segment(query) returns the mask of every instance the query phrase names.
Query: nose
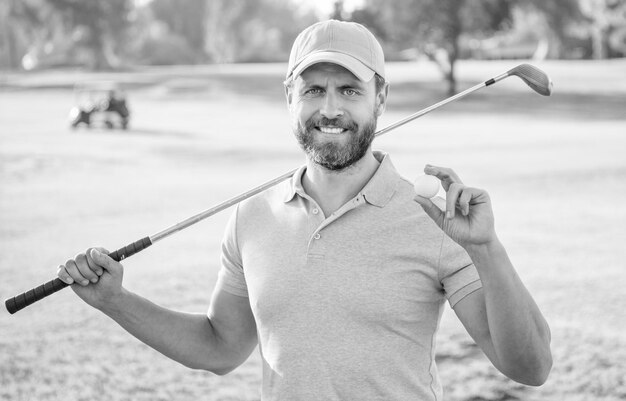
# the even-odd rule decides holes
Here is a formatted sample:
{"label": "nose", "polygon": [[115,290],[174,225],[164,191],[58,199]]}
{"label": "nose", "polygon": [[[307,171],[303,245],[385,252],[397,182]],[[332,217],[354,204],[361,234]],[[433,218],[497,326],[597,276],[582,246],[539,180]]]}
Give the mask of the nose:
{"label": "nose", "polygon": [[329,91],[326,94],[323,99],[323,102],[321,106],[320,113],[323,116],[329,119],[333,119],[344,115],[342,107],[341,102],[337,95]]}

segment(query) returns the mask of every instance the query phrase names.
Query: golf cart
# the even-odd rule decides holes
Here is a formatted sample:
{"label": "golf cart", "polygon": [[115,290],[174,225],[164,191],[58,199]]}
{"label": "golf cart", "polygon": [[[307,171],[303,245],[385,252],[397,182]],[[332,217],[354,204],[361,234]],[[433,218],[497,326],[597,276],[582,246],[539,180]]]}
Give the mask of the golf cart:
{"label": "golf cart", "polygon": [[126,130],[128,126],[130,115],[126,102],[126,96],[118,84],[111,82],[95,82],[76,85],[74,90],[75,104],[71,109],[69,115],[70,127],[75,128],[82,124],[86,125],[87,128],[96,127],[104,127],[109,129],[118,128]]}

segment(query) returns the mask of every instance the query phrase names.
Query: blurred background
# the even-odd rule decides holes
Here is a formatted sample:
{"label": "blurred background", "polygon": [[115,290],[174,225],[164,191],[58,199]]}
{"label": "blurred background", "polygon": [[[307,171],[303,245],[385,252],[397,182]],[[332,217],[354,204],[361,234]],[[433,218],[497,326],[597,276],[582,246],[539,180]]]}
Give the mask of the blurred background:
{"label": "blurred background", "polygon": [[[54,278],[57,266],[92,245],[116,249],[239,194],[303,163],[303,156],[292,134],[282,84],[291,43],[302,29],[317,21],[332,18],[361,22],[375,33],[386,51],[390,96],[379,129],[460,91],[526,62],[544,70],[555,83],[552,97],[540,97],[515,77],[499,82],[375,140],[374,148],[389,152],[399,172],[410,180],[418,176],[426,163],[453,167],[467,184],[488,189],[493,201],[497,231],[520,275],[551,325],[554,366],[547,383],[538,389],[520,385],[497,373],[446,306],[437,340],[437,359],[446,401],[550,400],[626,400],[626,272],[626,209],[620,205],[626,194],[626,0],[359,0],[346,1],[262,0],[0,0],[0,298],[6,299]],[[223,377],[188,369],[149,349],[66,289],[13,315],[0,311],[0,400],[209,400],[260,400],[261,361],[257,350],[242,367]],[[125,261],[125,287],[159,304],[177,310],[205,313],[217,275],[222,231],[231,211],[226,211],[182,232]]]}
{"label": "blurred background", "polygon": [[608,59],[626,56],[626,3],[622,0],[481,0],[474,1],[400,0],[350,0],[342,1],[264,0],[253,1],[241,0],[113,0],[104,2],[71,0],[3,0],[0,4],[0,69],[34,71],[48,68],[73,67],[95,70],[112,70],[130,68],[136,65],[160,65],[265,62],[282,62],[287,59],[292,42],[302,29],[320,19],[331,18],[359,22],[369,27],[383,43],[388,61],[428,58],[437,64],[453,92],[455,83],[455,62],[461,59],[499,60],[504,59]]}

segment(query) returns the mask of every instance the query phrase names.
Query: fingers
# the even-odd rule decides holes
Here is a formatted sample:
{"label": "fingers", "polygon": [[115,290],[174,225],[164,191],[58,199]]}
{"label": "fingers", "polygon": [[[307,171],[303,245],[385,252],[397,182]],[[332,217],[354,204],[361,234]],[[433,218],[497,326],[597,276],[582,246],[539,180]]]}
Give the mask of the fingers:
{"label": "fingers", "polygon": [[[68,284],[78,283],[84,287],[90,283],[97,283],[100,277],[104,272],[105,267],[99,258],[107,257],[100,252],[106,251],[100,247],[101,251],[90,248],[84,253],[79,254],[74,257],[74,259],[69,259],[64,265],[60,265],[57,270],[57,276],[64,282]],[[94,254],[100,255],[94,258]]]}
{"label": "fingers", "polygon": [[117,269],[121,265],[110,257],[108,255],[106,251],[102,248],[92,248],[89,253],[94,262],[106,270],[113,270]]}
{"label": "fingers", "polygon": [[121,277],[123,274],[123,268],[122,264],[114,260],[108,256],[108,251],[102,248],[92,248],[89,253],[94,262],[112,275]]}
{"label": "fingers", "polygon": [[457,208],[463,216],[467,217],[470,213],[470,206],[480,204],[482,198],[488,197],[485,191],[477,188],[467,187],[457,183],[451,185],[446,194],[446,218],[451,219],[456,216]]}
{"label": "fingers", "polygon": [[474,194],[471,188],[465,188],[461,193],[461,194],[458,199],[458,207],[460,210],[463,216],[469,216],[470,202],[472,199]]}
{"label": "fingers", "polygon": [[95,272],[96,267],[94,266],[92,271],[92,269],[85,254],[81,253],[81,254],[76,255],[74,260],[78,269],[82,276],[93,283],[96,283],[98,280],[98,276]]}
{"label": "fingers", "polygon": [[449,168],[430,165],[426,165],[423,171],[427,174],[432,175],[440,179],[443,187],[446,191],[446,199],[445,216],[447,219],[451,219],[455,217],[457,207],[463,216],[469,216],[470,203],[474,192],[471,188],[464,186],[462,181],[455,171]]}
{"label": "fingers", "polygon": [[455,182],[450,185],[446,193],[446,219],[452,219],[455,215],[457,202],[462,193],[467,189],[464,185]]}
{"label": "fingers", "polygon": [[448,191],[450,185],[454,183],[463,184],[463,183],[459,176],[452,169],[444,167],[440,167],[431,165],[425,165],[424,171],[426,174],[436,176],[441,182],[444,190]]}
{"label": "fingers", "polygon": [[446,199],[446,218],[452,219],[456,214],[457,208],[465,218],[466,217],[470,216],[471,208],[473,207],[477,207],[484,204],[489,204],[489,196],[486,191],[478,188],[453,185],[447,194]]}
{"label": "fingers", "polygon": [[101,276],[104,272],[101,266],[97,264],[91,255],[91,250],[93,249],[92,248],[88,249],[85,255],[90,268],[97,276]]}
{"label": "fingers", "polygon": [[456,172],[450,168],[437,166],[427,164],[424,169],[425,174],[436,176],[441,182],[442,186],[446,192],[446,199],[445,212],[441,212],[432,202],[426,202],[415,197],[415,199],[432,218],[439,218],[441,213],[445,213],[445,218],[450,219],[454,218],[458,209],[463,216],[468,216],[470,212],[470,206],[484,191],[474,188],[466,187]]}
{"label": "fingers", "polygon": [[84,277],[81,273],[79,269],[75,260],[74,259],[70,259],[63,265],[58,268],[64,270],[70,278],[70,283],[75,282],[83,286],[89,285],[89,280]]}
{"label": "fingers", "polygon": [[74,280],[69,274],[65,268],[65,265],[59,265],[58,269],[57,270],[57,276],[60,280],[69,285],[73,284]]}

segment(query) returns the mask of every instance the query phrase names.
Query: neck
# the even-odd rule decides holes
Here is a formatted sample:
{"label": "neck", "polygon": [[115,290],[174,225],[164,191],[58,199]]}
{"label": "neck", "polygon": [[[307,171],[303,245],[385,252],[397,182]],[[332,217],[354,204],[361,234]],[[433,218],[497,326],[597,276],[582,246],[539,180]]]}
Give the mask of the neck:
{"label": "neck", "polygon": [[307,168],[302,180],[302,184],[305,190],[318,204],[326,216],[330,215],[359,193],[375,173],[380,163],[376,159],[370,149],[364,157],[351,166],[339,171],[331,171],[307,159]]}

